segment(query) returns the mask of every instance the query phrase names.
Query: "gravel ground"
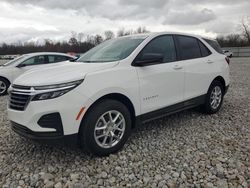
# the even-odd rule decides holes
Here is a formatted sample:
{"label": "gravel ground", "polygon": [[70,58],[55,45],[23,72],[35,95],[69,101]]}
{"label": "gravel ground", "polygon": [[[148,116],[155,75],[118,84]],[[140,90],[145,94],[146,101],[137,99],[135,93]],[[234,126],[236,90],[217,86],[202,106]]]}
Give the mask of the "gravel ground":
{"label": "gravel ground", "polygon": [[233,187],[250,187],[250,107],[249,103],[250,99],[250,58],[231,59],[231,85],[228,94],[226,95],[223,107],[219,113],[214,115],[204,115],[194,110],[186,111],[145,124],[136,132],[131,137],[123,150],[116,154],[101,158],[89,156],[83,153],[78,149],[72,149],[61,147],[56,147],[41,145],[21,138],[10,130],[10,125],[6,116],[6,103],[7,97],[0,97],[0,185],[3,187],[54,187],[58,188],[63,187],[120,187],[124,186],[131,187]]}

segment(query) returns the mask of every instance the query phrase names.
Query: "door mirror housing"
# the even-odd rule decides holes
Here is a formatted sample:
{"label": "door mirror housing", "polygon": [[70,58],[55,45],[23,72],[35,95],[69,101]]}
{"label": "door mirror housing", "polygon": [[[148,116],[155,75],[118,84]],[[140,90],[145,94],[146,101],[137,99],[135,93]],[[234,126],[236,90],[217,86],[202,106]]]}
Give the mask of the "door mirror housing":
{"label": "door mirror housing", "polygon": [[22,64],[22,63],[16,66],[18,68],[26,67],[26,64]]}
{"label": "door mirror housing", "polygon": [[141,66],[139,67],[145,66],[157,64],[162,63],[164,58],[163,54],[157,53],[147,53],[143,54],[140,58],[136,59],[135,58],[134,65],[135,66]]}

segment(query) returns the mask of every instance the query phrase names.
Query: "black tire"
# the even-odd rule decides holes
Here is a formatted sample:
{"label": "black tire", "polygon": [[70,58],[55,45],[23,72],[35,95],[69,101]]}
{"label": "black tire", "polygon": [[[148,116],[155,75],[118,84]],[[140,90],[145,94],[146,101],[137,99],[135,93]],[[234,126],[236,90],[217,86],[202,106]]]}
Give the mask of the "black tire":
{"label": "black tire", "polygon": [[[213,81],[209,88],[207,93],[206,96],[205,103],[202,107],[202,111],[207,114],[213,114],[219,111],[222,105],[225,92],[223,84],[219,81],[215,80],[216,81]],[[212,107],[211,100],[213,99],[211,98],[213,90],[217,87],[219,87],[221,91],[221,99],[217,107],[216,108]]]}
{"label": "black tire", "polygon": [[[83,120],[81,125],[79,134],[80,138],[80,143],[84,150],[98,156],[106,156],[110,154],[114,153],[121,149],[124,145],[129,137],[131,133],[131,116],[129,111],[125,105],[118,101],[109,99],[104,99],[95,105],[88,111]],[[95,128],[98,121],[101,116],[109,111],[113,111],[118,112],[122,114],[123,119],[126,122],[122,125],[125,125],[125,129],[123,133],[123,135],[119,140],[117,144],[109,148],[104,148],[99,145],[98,146],[98,141],[96,141],[95,132]],[[111,140],[110,136],[109,138],[109,142]]]}
{"label": "black tire", "polygon": [[[6,95],[9,87],[10,85],[9,81],[4,78],[0,78],[0,96]],[[4,91],[3,88],[3,87],[5,87]]]}

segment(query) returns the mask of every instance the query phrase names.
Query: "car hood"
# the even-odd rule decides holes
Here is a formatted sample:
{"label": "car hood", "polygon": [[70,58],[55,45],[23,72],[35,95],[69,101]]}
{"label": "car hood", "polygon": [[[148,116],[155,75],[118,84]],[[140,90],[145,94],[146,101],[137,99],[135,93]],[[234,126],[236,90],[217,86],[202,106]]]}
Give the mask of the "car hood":
{"label": "car hood", "polygon": [[87,73],[89,73],[106,69],[111,68],[118,64],[118,62],[102,63],[86,63],[76,62],[72,62],[70,63],[62,63],[55,65],[48,66],[44,67],[36,68],[26,72],[17,78],[14,82],[14,84],[18,85],[29,86],[37,86],[48,85],[57,84],[74,81],[82,79],[86,76]]}

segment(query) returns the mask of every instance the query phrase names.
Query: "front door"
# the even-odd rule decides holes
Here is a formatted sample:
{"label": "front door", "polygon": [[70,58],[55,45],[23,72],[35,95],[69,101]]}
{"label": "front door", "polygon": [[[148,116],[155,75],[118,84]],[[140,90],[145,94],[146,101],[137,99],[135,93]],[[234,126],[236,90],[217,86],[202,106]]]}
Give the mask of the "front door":
{"label": "front door", "polygon": [[183,101],[184,89],[184,69],[182,66],[180,61],[176,61],[177,59],[176,50],[174,40],[171,35],[165,35],[157,37],[148,43],[144,49],[140,53],[137,58],[140,59],[143,55],[153,53],[162,54],[164,58],[163,63],[141,67],[136,67],[137,72],[139,80],[141,101],[141,112],[142,114],[163,108]]}

